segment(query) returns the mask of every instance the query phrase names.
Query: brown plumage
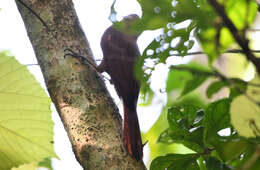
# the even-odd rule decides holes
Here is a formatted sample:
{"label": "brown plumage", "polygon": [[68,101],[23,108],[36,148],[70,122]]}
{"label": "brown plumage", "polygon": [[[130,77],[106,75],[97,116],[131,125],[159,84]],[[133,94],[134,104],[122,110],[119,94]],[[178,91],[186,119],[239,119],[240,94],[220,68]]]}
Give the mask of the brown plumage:
{"label": "brown plumage", "polygon": [[105,71],[110,75],[118,96],[122,99],[124,110],[123,135],[124,144],[128,151],[131,156],[138,160],[141,160],[143,155],[142,146],[141,136],[140,131],[136,109],[140,86],[134,75],[135,75],[134,70],[136,61],[140,55],[138,47],[136,42],[138,37],[130,34],[130,24],[137,19],[138,19],[138,15],[130,15],[125,17],[123,21],[125,27],[123,31],[119,31],[113,26],[109,27],[104,33],[101,41],[101,45],[103,52],[103,58],[100,65],[96,68],[101,72]]}

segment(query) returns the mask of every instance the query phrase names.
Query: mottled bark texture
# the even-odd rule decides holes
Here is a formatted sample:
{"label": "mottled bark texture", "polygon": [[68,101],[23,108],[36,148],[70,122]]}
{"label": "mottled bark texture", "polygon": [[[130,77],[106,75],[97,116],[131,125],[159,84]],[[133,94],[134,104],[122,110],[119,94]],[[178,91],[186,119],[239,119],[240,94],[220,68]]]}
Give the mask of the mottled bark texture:
{"label": "mottled bark texture", "polygon": [[[70,57],[64,59],[64,49],[69,48],[74,50],[81,49],[82,54],[94,63],[92,53],[86,38],[79,23],[73,4],[71,0],[23,0],[26,4],[40,16],[45,22],[49,29],[47,29],[36,16],[17,1],[17,5],[25,25],[29,37],[45,80],[46,85],[52,100],[55,105],[70,139],[76,158],[85,169],[92,170],[138,170],[146,169],[142,161],[138,162],[129,156],[123,145],[121,134],[121,119],[118,110],[106,89],[104,83],[101,78],[93,67],[82,66],[78,60]],[[94,16],[85,16],[89,18]]]}

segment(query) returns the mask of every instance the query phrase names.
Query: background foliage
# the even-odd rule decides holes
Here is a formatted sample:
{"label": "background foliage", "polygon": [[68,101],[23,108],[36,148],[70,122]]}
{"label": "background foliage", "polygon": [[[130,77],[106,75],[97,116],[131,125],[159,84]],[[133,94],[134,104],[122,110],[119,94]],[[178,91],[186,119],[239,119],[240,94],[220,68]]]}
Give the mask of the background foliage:
{"label": "background foliage", "polygon": [[[231,69],[237,70],[231,63],[227,63],[228,69],[221,67],[216,67],[216,60],[224,53],[232,47],[237,49],[233,52],[241,51],[229,28],[215,10],[216,6],[211,6],[208,0],[197,0],[193,1],[187,0],[167,0],[163,1],[149,0],[139,0],[143,11],[143,16],[140,23],[134,29],[139,30],[156,29],[160,28],[163,30],[161,35],[156,38],[144,51],[137,67],[137,74],[142,84],[142,94],[146,101],[151,101],[154,96],[153,92],[150,88],[151,76],[157,64],[164,64],[169,66],[169,72],[165,90],[167,94],[168,101],[161,114],[169,124],[166,128],[165,122],[158,126],[160,133],[156,140],[157,144],[163,144],[171,146],[174,144],[181,144],[190,149],[191,151],[176,152],[176,148],[169,149],[153,157],[151,162],[150,169],[154,170],[163,169],[186,170],[197,169],[205,170],[236,169],[256,169],[260,168],[259,146],[260,108],[260,88],[259,73],[255,72],[251,72],[255,78],[248,82],[242,79],[242,76],[230,77],[228,73]],[[252,0],[227,0],[225,1],[217,1],[241,35],[247,37],[247,33],[254,21],[257,14],[258,4]],[[170,57],[190,55],[189,51],[194,45],[194,39],[197,40],[207,57],[207,64],[200,63],[192,61],[185,64],[179,65],[169,62]],[[201,94],[202,104],[188,99],[193,97],[197,90]],[[236,56],[235,60],[240,60],[245,57],[241,54]],[[243,60],[244,65],[250,65],[247,60]],[[225,54],[225,58],[233,55],[231,49],[231,54]],[[217,97],[215,97],[224,92],[225,96]],[[238,72],[244,73],[246,69],[240,70]],[[153,67],[147,64],[153,62]],[[200,99],[196,98],[195,101]]]}

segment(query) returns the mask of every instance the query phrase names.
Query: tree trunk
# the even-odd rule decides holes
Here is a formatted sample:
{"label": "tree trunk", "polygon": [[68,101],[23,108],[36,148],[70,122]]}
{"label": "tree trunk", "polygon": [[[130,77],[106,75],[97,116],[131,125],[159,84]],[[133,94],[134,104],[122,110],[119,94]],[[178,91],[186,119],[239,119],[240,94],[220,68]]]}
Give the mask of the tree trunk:
{"label": "tree trunk", "polygon": [[23,0],[26,4],[42,18],[47,27],[29,10],[22,5],[17,0],[16,2],[24,23],[39,64],[43,74],[47,88],[52,100],[55,105],[70,139],[76,157],[84,169],[95,170],[110,169],[119,170],[141,170],[145,169],[143,162],[132,159],[125,150],[121,136],[121,118],[118,110],[108,92],[100,76],[93,67],[81,65],[79,61],[70,57],[64,58],[64,49],[69,48],[75,51],[80,48],[82,54],[94,63],[92,53],[86,38],[82,30],[73,5],[72,0],[47,1],[49,0]]}

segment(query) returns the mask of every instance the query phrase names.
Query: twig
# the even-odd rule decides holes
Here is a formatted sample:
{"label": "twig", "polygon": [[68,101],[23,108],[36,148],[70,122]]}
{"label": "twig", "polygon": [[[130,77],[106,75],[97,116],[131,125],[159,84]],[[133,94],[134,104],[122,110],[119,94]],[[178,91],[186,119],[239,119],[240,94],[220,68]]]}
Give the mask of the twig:
{"label": "twig", "polygon": [[199,155],[204,156],[205,155],[209,155],[213,150],[214,152],[215,148],[205,148],[203,152],[201,153],[199,153]]}
{"label": "twig", "polygon": [[25,66],[39,66],[39,64],[25,64]]}
{"label": "twig", "polygon": [[[243,50],[237,49],[230,49],[232,50],[228,50],[223,53],[223,54],[228,53],[236,53],[234,54],[239,53],[244,53]],[[205,53],[201,51],[196,51],[198,52],[191,52],[186,54],[185,56],[194,55],[196,55],[205,54]],[[260,53],[260,50],[250,50],[254,53]],[[182,56],[179,54],[171,54],[171,56]]]}
{"label": "twig", "polygon": [[260,29],[258,28],[254,28],[256,29],[249,29],[246,31],[256,32],[260,31]]}
{"label": "twig", "polygon": [[248,85],[253,86],[260,87],[260,84],[259,84],[248,82]]}
{"label": "twig", "polygon": [[255,66],[257,70],[257,71],[260,75],[260,58],[258,58],[253,54],[248,45],[249,42],[244,35],[240,35],[238,30],[233,23],[228,17],[226,14],[225,9],[224,7],[215,0],[208,0],[208,1],[215,10],[219,15],[222,19],[224,23],[230,31],[233,37],[242,49],[244,54],[245,54],[248,60],[252,62]]}

